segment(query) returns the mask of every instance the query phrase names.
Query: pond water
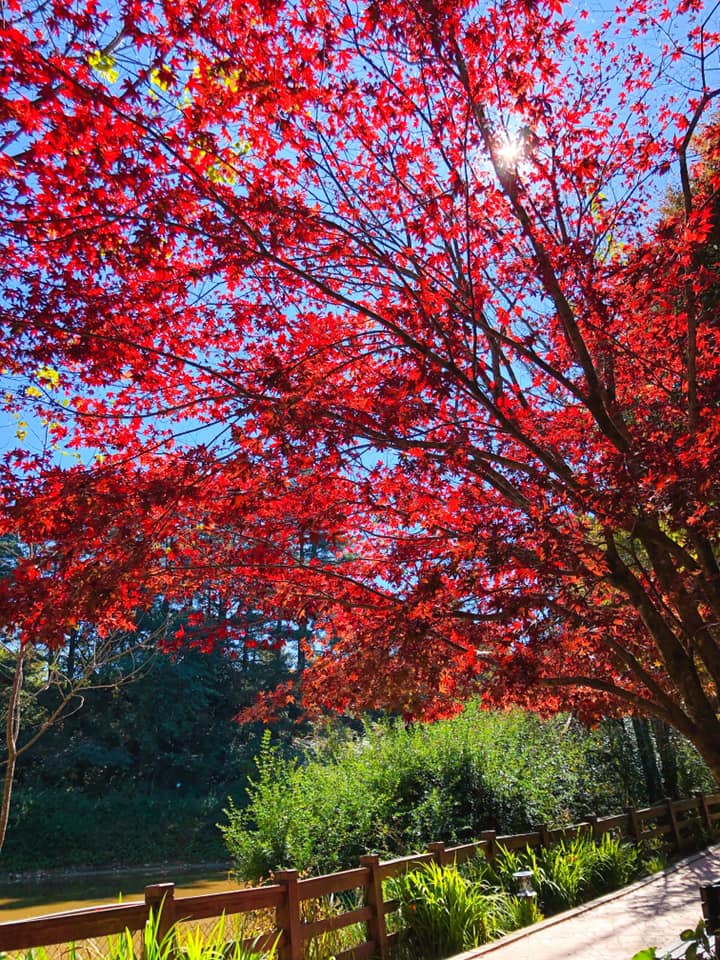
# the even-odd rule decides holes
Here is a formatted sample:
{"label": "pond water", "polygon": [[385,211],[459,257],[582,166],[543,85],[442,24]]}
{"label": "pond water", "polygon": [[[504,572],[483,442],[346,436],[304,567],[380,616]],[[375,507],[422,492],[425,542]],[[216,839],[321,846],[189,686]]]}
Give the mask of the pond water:
{"label": "pond water", "polygon": [[109,872],[61,877],[55,876],[15,881],[0,880],[0,922],[88,907],[102,903],[117,903],[120,898],[124,901],[142,899],[145,885],[163,882],[175,882],[177,896],[196,895],[238,889],[241,885],[229,878],[228,871],[170,867],[139,869],[135,871]]}

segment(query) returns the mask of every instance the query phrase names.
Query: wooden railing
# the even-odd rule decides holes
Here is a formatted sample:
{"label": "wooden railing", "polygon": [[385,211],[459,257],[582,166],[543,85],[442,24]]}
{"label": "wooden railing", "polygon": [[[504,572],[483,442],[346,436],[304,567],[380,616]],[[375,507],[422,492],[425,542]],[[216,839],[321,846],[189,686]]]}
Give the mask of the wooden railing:
{"label": "wooden railing", "polygon": [[[481,853],[492,861],[500,845],[508,849],[546,846],[582,835],[599,839],[607,832],[637,841],[659,838],[681,853],[694,841],[698,822],[711,831],[720,823],[720,794],[698,795],[690,799],[673,802],[669,800],[645,809],[630,808],[620,815],[605,817],[589,816],[584,823],[554,829],[544,825],[524,834],[498,836],[494,831],[483,832],[477,842],[451,847],[440,842],[430,844],[427,852],[382,862],[376,855],[361,856],[359,868],[302,880],[296,870],[277,871],[271,885],[245,890],[176,898],[174,883],[146,886],[144,900],[72,911],[0,924],[0,952],[80,941],[144,929],[151,913],[158,919],[158,939],[176,923],[269,910],[271,930],[249,941],[259,952],[276,944],[280,960],[302,960],[308,940],[357,924],[365,925],[364,942],[333,954],[338,960],[366,960],[371,957],[387,960],[391,946],[398,934],[387,933],[386,917],[398,909],[398,902],[384,900],[383,881],[430,862],[446,865],[463,862]],[[356,907],[321,919],[308,919],[307,902],[353,891]]]}

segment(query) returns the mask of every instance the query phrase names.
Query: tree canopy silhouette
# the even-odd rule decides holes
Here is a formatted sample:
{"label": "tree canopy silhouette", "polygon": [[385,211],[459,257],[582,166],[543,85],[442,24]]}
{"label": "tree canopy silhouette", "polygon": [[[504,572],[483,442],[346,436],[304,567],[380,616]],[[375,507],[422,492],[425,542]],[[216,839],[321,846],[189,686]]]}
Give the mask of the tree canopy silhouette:
{"label": "tree canopy silhouette", "polygon": [[[572,708],[589,717],[614,709],[656,715],[687,735],[720,777],[720,570],[718,566],[719,339],[717,301],[718,129],[711,110],[718,91],[718,9],[694,0],[629,2],[604,24],[567,17],[559,0],[289,0],[43,3],[7,3],[2,26],[7,68],[3,76],[3,375],[21,441],[3,457],[3,528],[34,548],[0,586],[4,627],[19,641],[40,637],[59,645],[79,620],[114,628],[158,594],[179,599],[210,583],[313,627],[303,688],[307,705],[344,710],[383,704],[425,718],[446,713],[478,686],[489,701]],[[79,450],[84,462],[68,467],[57,459],[60,449]],[[46,439],[41,448],[21,438],[40,424]],[[663,214],[663,199],[672,188],[681,201]]]}

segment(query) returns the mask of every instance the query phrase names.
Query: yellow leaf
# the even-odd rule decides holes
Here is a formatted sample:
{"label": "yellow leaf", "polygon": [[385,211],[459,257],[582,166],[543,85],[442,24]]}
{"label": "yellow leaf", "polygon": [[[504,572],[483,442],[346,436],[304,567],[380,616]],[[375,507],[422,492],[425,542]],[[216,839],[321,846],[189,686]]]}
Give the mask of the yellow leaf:
{"label": "yellow leaf", "polygon": [[163,79],[163,75],[167,76],[171,74],[164,67],[162,71],[156,68],[151,71],[150,78],[150,82],[159,89],[164,92],[168,90],[169,85],[167,81]]}
{"label": "yellow leaf", "polygon": [[47,383],[54,387],[58,387],[60,380],[60,374],[54,369],[47,366],[42,366],[37,372],[37,377],[39,380]]}
{"label": "yellow leaf", "polygon": [[110,84],[116,82],[119,76],[119,72],[115,67],[115,58],[97,49],[88,56],[88,63],[91,68]]}

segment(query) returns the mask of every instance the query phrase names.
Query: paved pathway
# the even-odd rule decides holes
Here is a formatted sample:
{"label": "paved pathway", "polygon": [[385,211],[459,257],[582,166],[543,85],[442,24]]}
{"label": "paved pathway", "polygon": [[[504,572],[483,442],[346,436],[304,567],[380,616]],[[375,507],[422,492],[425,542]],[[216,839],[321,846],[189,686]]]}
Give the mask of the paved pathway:
{"label": "paved pathway", "polygon": [[678,943],[680,931],[696,924],[702,915],[699,886],[720,877],[720,845],[716,845],[628,888],[552,918],[496,942],[463,954],[453,960],[473,960],[486,957],[490,960],[630,960],[636,952],[647,946],[656,946],[663,951]]}

